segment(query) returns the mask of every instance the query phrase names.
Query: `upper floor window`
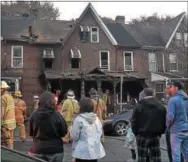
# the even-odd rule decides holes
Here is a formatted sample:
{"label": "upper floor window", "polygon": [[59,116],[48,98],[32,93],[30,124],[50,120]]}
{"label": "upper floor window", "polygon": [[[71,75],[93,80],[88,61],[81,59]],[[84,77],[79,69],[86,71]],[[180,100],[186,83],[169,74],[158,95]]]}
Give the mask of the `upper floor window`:
{"label": "upper floor window", "polygon": [[88,41],[89,39],[89,32],[90,30],[88,26],[80,26],[80,40],[84,41]]}
{"label": "upper floor window", "polygon": [[182,38],[182,37],[181,33],[177,32],[176,34],[176,38],[177,40],[181,40]]}
{"label": "upper floor window", "polygon": [[110,64],[109,51],[101,51],[100,54],[100,68],[103,69],[109,70],[110,68]]}
{"label": "upper floor window", "polygon": [[178,69],[178,62],[177,55],[175,54],[171,54],[169,55],[170,67],[170,71],[177,71]]}
{"label": "upper floor window", "polygon": [[133,71],[133,52],[124,52],[124,70],[127,71]]}
{"label": "upper floor window", "polygon": [[91,42],[94,43],[98,43],[99,41],[99,28],[97,27],[91,27]]}
{"label": "upper floor window", "polygon": [[81,51],[76,47],[74,47],[70,49],[71,59],[71,68],[75,69],[79,69],[80,68],[81,60]]}
{"label": "upper floor window", "polygon": [[43,55],[44,67],[48,69],[51,69],[53,66],[53,60],[55,56],[54,57],[54,52],[52,48],[47,48],[43,50]]}
{"label": "upper floor window", "polygon": [[11,53],[11,67],[14,68],[23,68],[23,46],[12,46]]}
{"label": "upper floor window", "polygon": [[187,47],[188,47],[188,33],[184,33],[184,46]]}
{"label": "upper floor window", "polygon": [[154,72],[156,72],[157,68],[156,70],[156,55],[153,53],[149,53],[148,57],[149,61],[149,71]]}

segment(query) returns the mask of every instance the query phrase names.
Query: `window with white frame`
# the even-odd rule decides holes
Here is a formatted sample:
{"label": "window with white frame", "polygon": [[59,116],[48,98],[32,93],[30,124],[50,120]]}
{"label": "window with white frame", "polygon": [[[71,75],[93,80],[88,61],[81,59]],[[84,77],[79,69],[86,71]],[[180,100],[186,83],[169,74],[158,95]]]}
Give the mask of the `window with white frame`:
{"label": "window with white frame", "polygon": [[169,54],[170,67],[170,71],[177,71],[178,69],[178,62],[177,55],[175,54]]}
{"label": "window with white frame", "polygon": [[99,28],[97,27],[91,27],[91,42],[96,43],[100,42],[99,41]]}
{"label": "window with white frame", "polygon": [[109,70],[110,68],[109,61],[110,63],[109,58],[110,60],[109,55],[109,51],[100,51],[100,68],[102,69]]}
{"label": "window with white frame", "polygon": [[23,46],[12,46],[11,53],[11,67],[14,68],[22,68],[23,66]]}
{"label": "window with white frame", "polygon": [[158,71],[157,70],[156,65],[156,57],[155,53],[150,53],[148,54],[149,64],[149,71],[154,72]]}
{"label": "window with white frame", "polygon": [[133,71],[133,52],[131,52],[125,51],[124,54],[124,70],[127,71]]}
{"label": "window with white frame", "polygon": [[184,33],[184,46],[187,47],[188,47],[188,33]]}

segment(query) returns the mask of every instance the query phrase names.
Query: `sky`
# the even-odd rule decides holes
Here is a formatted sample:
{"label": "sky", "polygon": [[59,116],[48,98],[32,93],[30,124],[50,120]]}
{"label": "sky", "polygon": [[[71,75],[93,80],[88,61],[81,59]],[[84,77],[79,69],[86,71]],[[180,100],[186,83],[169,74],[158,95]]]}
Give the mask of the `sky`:
{"label": "sky", "polygon": [[[159,14],[157,15],[163,16],[167,15],[176,16],[183,12],[187,12],[188,8],[187,9],[188,5],[187,2],[92,2],[92,4],[96,10],[99,15],[103,17],[109,17],[113,19],[118,15],[125,16],[125,19],[128,23],[131,19],[138,18],[142,15],[149,16],[156,12]],[[53,2],[55,7],[58,7],[61,14],[59,19],[64,20],[68,20],[78,18],[89,2]]]}

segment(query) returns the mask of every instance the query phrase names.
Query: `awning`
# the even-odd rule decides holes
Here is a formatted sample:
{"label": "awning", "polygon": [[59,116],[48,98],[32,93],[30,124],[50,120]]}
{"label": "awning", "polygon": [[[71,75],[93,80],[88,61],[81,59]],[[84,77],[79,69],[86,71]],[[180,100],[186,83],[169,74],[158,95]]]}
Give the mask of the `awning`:
{"label": "awning", "polygon": [[79,49],[75,47],[73,48],[71,48],[70,52],[72,60],[73,59],[76,59],[74,58],[80,59],[81,57],[81,53]]}
{"label": "awning", "polygon": [[172,80],[176,79],[177,80],[185,79],[183,78],[185,77],[177,75],[170,73],[158,72],[154,72],[156,73],[151,73],[151,80],[152,82],[157,81],[161,81]]}
{"label": "awning", "polygon": [[90,30],[89,26],[80,26],[81,33],[82,32],[89,32]]}

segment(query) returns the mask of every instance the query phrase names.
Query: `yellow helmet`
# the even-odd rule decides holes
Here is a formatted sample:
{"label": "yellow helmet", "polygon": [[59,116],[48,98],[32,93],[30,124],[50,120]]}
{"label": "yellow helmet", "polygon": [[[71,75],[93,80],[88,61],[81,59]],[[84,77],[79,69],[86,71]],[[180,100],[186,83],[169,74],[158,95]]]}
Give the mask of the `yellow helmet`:
{"label": "yellow helmet", "polygon": [[22,95],[20,91],[16,91],[14,95],[16,97],[22,97]]}
{"label": "yellow helmet", "polygon": [[8,84],[4,81],[1,81],[1,86],[0,84],[1,88],[2,89],[6,89],[10,88]]}

